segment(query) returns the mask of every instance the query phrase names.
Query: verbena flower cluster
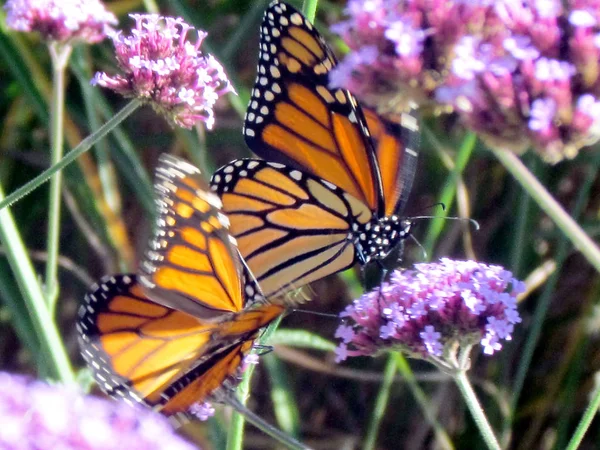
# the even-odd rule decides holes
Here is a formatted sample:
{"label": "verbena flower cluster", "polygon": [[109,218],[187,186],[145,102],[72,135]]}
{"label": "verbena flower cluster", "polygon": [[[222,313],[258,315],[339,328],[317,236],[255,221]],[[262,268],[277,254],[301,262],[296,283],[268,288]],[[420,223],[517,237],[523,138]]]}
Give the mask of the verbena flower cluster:
{"label": "verbena flower cluster", "polygon": [[343,340],[336,350],[338,363],[349,356],[374,355],[383,350],[395,349],[403,351],[412,356],[431,359],[443,357],[446,351],[457,345],[468,346],[480,342],[485,354],[491,354],[501,349],[501,340],[510,340],[514,325],[521,321],[516,306],[516,296],[524,290],[524,284],[513,277],[511,273],[499,266],[488,265],[472,261],[456,261],[442,258],[439,263],[417,264],[414,270],[394,271],[389,282],[356,300],[339,315],[344,319],[336,332],[336,337]]}
{"label": "verbena flower cluster", "polygon": [[595,143],[600,137],[600,3],[596,0],[472,0],[350,0],[347,8],[348,20],[333,26],[352,50],[330,77],[331,84],[348,88],[365,102],[384,110],[402,108],[407,100],[434,107],[438,111],[455,110],[467,125],[482,136],[492,146],[520,151],[532,145],[549,163],[573,157],[581,147]]}
{"label": "verbena flower cluster", "polygon": [[[165,17],[153,14],[131,14],[136,23],[129,36],[120,32],[110,35],[115,47],[117,61],[124,74],[110,75],[101,72],[96,74],[93,82],[117,92],[127,97],[136,97],[150,104],[173,125],[190,129],[199,121],[205,122],[208,128],[212,128],[214,121],[213,107],[220,96],[233,90],[220,63],[211,55],[205,55],[200,50],[200,45],[207,34],[194,28],[179,18]],[[195,42],[188,40],[191,34],[195,35]]]}
{"label": "verbena flower cluster", "polygon": [[8,27],[18,31],[37,31],[46,39],[53,41],[65,42],[74,39],[78,39],[90,43],[95,43],[104,39],[111,30],[110,25],[117,25],[117,19],[114,14],[106,10],[102,2],[95,0],[8,0],[4,7],[7,12],[6,22]]}
{"label": "verbena flower cluster", "polygon": [[114,402],[91,396],[84,396],[74,389],[63,386],[54,386],[22,376],[0,372],[0,448],[8,450],[26,449],[97,450],[137,449],[142,450],[192,450],[197,448],[174,433],[166,418],[157,413],[141,408],[134,408],[122,402]]}

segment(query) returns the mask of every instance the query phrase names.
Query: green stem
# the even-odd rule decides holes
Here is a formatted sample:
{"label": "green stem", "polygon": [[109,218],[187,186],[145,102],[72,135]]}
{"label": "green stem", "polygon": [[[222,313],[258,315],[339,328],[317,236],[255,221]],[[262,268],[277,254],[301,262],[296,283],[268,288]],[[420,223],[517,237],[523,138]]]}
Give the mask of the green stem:
{"label": "green stem", "polygon": [[[87,47],[81,46],[75,50],[71,65],[71,68],[77,77],[82,94],[88,125],[90,130],[95,130],[101,127],[101,121],[99,113],[99,104],[95,100],[98,90],[88,82],[92,76],[90,68],[92,67],[89,52]],[[106,203],[115,214],[119,214],[121,202],[115,177],[115,169],[111,160],[111,155],[108,140],[101,140],[95,146],[94,152],[96,157],[98,174]]]}
{"label": "green stem", "polygon": [[[34,270],[13,218],[10,210],[8,208],[0,210],[0,239],[6,250],[7,257],[32,320],[36,334],[39,338],[41,349],[54,377],[66,383],[74,382],[74,378],[66,350],[64,346],[58,330],[49,312],[48,306]],[[0,185],[0,199],[4,198],[4,192]]]}
{"label": "green stem", "polygon": [[300,413],[298,409],[298,403],[292,391],[290,379],[287,375],[284,365],[274,352],[264,356],[263,360],[271,381],[271,398],[273,405],[274,412],[278,426],[285,432],[294,437],[299,436],[300,430]]}
{"label": "green stem", "polygon": [[[549,306],[554,296],[557,283],[559,279],[560,271],[556,270],[545,283],[544,290],[537,301],[536,307],[525,344],[520,351],[519,364],[513,383],[511,405],[510,409],[513,413],[512,422],[514,416],[531,362],[541,334]],[[600,154],[596,153],[580,186],[573,206],[571,210],[571,217],[579,218],[589,201],[590,192],[595,182],[600,164]],[[554,258],[555,267],[562,267],[569,253],[570,245],[566,236],[558,236]]]}
{"label": "green stem", "polygon": [[383,376],[383,380],[378,393],[374,408],[368,428],[363,448],[366,450],[372,450],[376,448],[376,444],[381,421],[384,415],[389,399],[391,389],[397,368],[396,361],[391,354],[390,354],[386,363]]}
{"label": "green stem", "polygon": [[[233,398],[229,398],[225,402],[233,407],[237,412],[232,419],[231,427],[233,427],[235,418],[240,417],[244,418],[262,431],[275,439],[290,449],[297,450],[306,450],[311,449],[287,434],[266,422],[254,413],[246,408],[244,404],[237,399]],[[230,440],[228,437],[227,448],[229,450],[230,448]],[[242,449],[241,442],[237,448]]]}
{"label": "green stem", "polygon": [[[228,436],[226,450],[243,450],[243,438],[245,421],[244,414],[239,413],[234,413],[231,421]],[[245,372],[242,380],[237,389],[237,401],[244,409],[249,395],[249,390],[251,378],[254,371],[255,366],[251,365]],[[259,344],[266,343],[277,328],[281,320],[281,316],[268,327],[259,340]],[[266,433],[271,435],[270,431],[264,430],[260,425],[254,424]],[[230,404],[235,408],[237,404]],[[270,425],[263,421],[267,425],[272,428]],[[285,434],[278,430],[280,433]]]}
{"label": "green stem", "polygon": [[429,259],[431,258],[434,246],[441,233],[446,222],[444,219],[447,215],[453,204],[455,199],[457,188],[457,180],[464,170],[471,156],[476,144],[477,138],[474,133],[469,132],[464,138],[458,152],[453,169],[446,181],[438,201],[446,207],[440,214],[436,214],[437,218],[431,220],[425,240],[424,247]]}
{"label": "green stem", "polygon": [[143,3],[145,8],[149,13],[158,14],[160,13],[160,9],[158,6],[157,2],[154,0],[143,0]]}
{"label": "green stem", "polygon": [[555,223],[573,244],[586,258],[599,273],[600,271],[600,249],[573,219],[548,192],[545,188],[531,173],[514,153],[504,150],[492,149],[494,154],[511,174],[515,178],[546,214],[548,214]]}
{"label": "green stem", "polygon": [[574,450],[578,448],[593,420],[596,416],[600,407],[600,388],[596,387],[596,391],[573,435],[566,449],[567,450]]}
{"label": "green stem", "polygon": [[9,195],[0,202],[0,210],[10,205],[24,197],[43,184],[55,174],[71,163],[81,155],[87,151],[97,142],[104,137],[114,128],[137,109],[142,104],[140,100],[134,99],[116,114],[100,128],[84,139],[64,157],[59,162],[43,172],[32,180],[16,190]]}
{"label": "green stem", "polygon": [[501,450],[500,446],[486,417],[481,407],[473,389],[469,381],[465,370],[458,370],[452,375],[458,387],[461,392],[466,403],[479,430],[489,449],[496,450]]}
{"label": "green stem", "polygon": [[311,22],[314,22],[318,5],[318,0],[304,0],[302,8],[302,12],[305,17]]}
{"label": "green stem", "polygon": [[[54,42],[50,45],[50,52],[52,57],[53,73],[53,86],[50,117],[51,155],[51,165],[57,164],[63,156],[64,142],[63,126],[64,122],[65,82],[65,71],[72,48],[67,45],[61,45]],[[56,172],[50,180],[48,229],[47,238],[47,259],[45,277],[46,300],[51,312],[53,311],[58,297],[59,288],[58,283],[58,264],[60,228],[61,198],[62,172]]]}
{"label": "green stem", "polygon": [[[517,212],[515,218],[513,243],[511,253],[511,262],[510,266],[511,270],[515,276],[521,275],[521,265],[524,261],[523,256],[526,246],[522,243],[527,241],[527,237],[530,211],[531,209],[532,201],[530,196],[519,195],[517,202]],[[528,166],[535,169],[536,159],[530,157]]]}
{"label": "green stem", "polygon": [[191,157],[193,157],[194,163],[204,175],[209,176],[214,172],[215,168],[210,154],[207,147],[206,140],[206,130],[203,123],[198,123],[195,125],[196,137],[196,144],[193,148]]}
{"label": "green stem", "polygon": [[[231,420],[227,437],[227,441],[226,450],[243,450],[243,442],[245,422],[245,418],[243,413],[233,405],[237,412],[233,414]],[[247,369],[242,381],[238,386],[236,390],[237,399],[241,405],[245,407],[249,396],[249,388],[252,374],[254,370],[254,366],[253,365]]]}
{"label": "green stem", "polygon": [[414,374],[409,365],[405,357],[399,352],[395,352],[391,354],[395,360],[397,368],[406,382],[413,396],[419,405],[426,419],[433,429],[437,441],[440,448],[447,450],[454,450],[454,446],[447,432],[437,420],[433,411],[425,394],[418,384]]}

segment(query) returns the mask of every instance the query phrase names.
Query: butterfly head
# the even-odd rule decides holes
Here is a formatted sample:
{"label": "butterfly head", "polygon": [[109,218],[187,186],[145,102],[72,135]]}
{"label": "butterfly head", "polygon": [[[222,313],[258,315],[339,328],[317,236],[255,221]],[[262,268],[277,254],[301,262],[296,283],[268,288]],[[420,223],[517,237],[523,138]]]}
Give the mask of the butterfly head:
{"label": "butterfly head", "polygon": [[398,247],[401,242],[409,236],[412,224],[410,220],[403,219],[395,214],[378,219],[376,218],[364,225],[363,232],[359,233],[358,245],[360,248],[359,255],[362,255],[362,263],[365,264],[373,260],[384,260],[392,251]]}

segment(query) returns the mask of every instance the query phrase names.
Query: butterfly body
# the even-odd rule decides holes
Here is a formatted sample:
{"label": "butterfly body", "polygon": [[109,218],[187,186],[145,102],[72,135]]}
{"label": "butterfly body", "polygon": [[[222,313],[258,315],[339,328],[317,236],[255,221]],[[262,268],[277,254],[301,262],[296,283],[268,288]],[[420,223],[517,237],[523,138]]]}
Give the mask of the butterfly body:
{"label": "butterfly body", "polygon": [[240,251],[268,298],[352,266],[356,262],[365,265],[372,261],[383,261],[397,249],[410,232],[410,223],[401,216],[414,176],[417,156],[418,122],[411,111],[394,120],[383,119],[371,110],[363,110],[349,91],[329,86],[329,73],[337,64],[334,54],[314,27],[301,13],[286,3],[275,1],[266,10],[261,27],[257,76],[246,115],[243,131],[246,143],[262,160],[237,160],[218,170],[211,180],[212,189],[221,197],[224,209],[231,221],[231,233],[237,240]]}
{"label": "butterfly body", "polygon": [[396,215],[392,215],[379,218],[373,217],[371,221],[361,228],[357,228],[354,232],[355,239],[354,243],[357,249],[358,262],[362,265],[365,265],[372,261],[377,261],[386,259],[403,241],[410,234],[411,222]]}

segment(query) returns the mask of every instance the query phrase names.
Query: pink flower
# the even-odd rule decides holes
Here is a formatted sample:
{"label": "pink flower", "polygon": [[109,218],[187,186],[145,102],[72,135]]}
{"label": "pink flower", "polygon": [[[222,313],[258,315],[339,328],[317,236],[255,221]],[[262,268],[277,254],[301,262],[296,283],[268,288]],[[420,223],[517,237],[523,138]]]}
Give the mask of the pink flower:
{"label": "pink flower", "polygon": [[[214,123],[213,107],[220,96],[233,90],[219,62],[211,55],[204,55],[199,48],[207,33],[195,29],[180,18],[165,17],[152,14],[131,14],[137,24],[129,36],[119,32],[111,35],[115,48],[117,61],[124,74],[111,75],[101,72],[96,74],[91,83],[111,89],[127,97],[135,97],[149,104],[174,126],[191,128],[199,121],[203,121],[210,130]],[[193,33],[196,38],[194,43],[188,39]]]}
{"label": "pink flower", "polygon": [[0,448],[8,450],[27,449],[104,450],[113,450],[129,448],[143,450],[191,450],[195,447],[174,433],[167,419],[157,413],[141,407],[133,407],[121,402],[109,401],[97,397],[81,395],[75,388],[48,384],[21,376],[0,372]]}
{"label": "pink flower", "polygon": [[580,107],[589,103],[588,96],[597,101],[600,90],[600,10],[597,0],[571,0],[565,3],[558,0],[519,1],[515,0],[487,1],[397,0],[351,0],[347,7],[348,20],[332,27],[343,37],[351,51],[330,76],[330,85],[350,89],[359,99],[383,112],[404,108],[412,101],[437,112],[453,111],[491,146],[517,151],[533,147],[547,161],[552,163],[575,156],[580,148],[599,140],[600,123],[594,111],[586,111]]}
{"label": "pink flower", "polygon": [[8,27],[18,31],[37,31],[46,39],[53,41],[66,42],[70,40],[77,39],[90,43],[95,43],[104,39],[111,31],[110,25],[117,25],[117,20],[115,15],[105,9],[103,3],[97,0],[8,0],[4,7],[7,12],[6,22]]}
{"label": "pink flower", "polygon": [[336,352],[336,359],[340,361],[349,356],[374,355],[383,350],[398,349],[411,355],[437,362],[445,354],[458,346],[468,346],[480,341],[485,354],[492,354],[501,348],[501,340],[510,340],[514,325],[522,321],[516,309],[516,296],[524,290],[523,283],[513,278],[511,273],[498,266],[488,265],[472,261],[456,261],[442,258],[439,263],[417,264],[414,270],[397,271],[392,274],[391,281],[357,299],[341,314],[343,318],[335,337],[342,340]]}

